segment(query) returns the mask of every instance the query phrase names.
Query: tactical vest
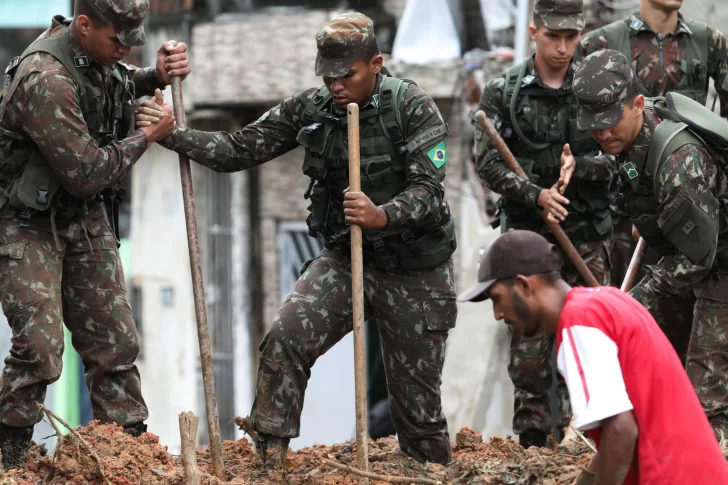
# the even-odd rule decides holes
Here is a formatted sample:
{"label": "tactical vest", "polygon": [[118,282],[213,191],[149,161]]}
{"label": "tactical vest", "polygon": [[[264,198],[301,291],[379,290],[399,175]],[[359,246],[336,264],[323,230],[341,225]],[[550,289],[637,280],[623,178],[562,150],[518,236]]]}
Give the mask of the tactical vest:
{"label": "tactical vest", "polygon": [[[71,20],[56,15],[53,19],[63,24],[62,34],[34,41],[21,55],[13,59],[6,70],[5,88],[0,99],[0,124],[4,118],[7,108],[23,78],[34,71],[25,72],[24,76],[15,76],[25,59],[33,54],[41,52],[52,55],[67,69],[78,88],[82,113],[91,137],[102,147],[128,136],[134,128],[134,108],[135,92],[133,82],[129,79],[127,69],[119,62],[111,70],[113,101],[111,131],[104,131],[104,93],[102,88],[92,85],[90,80],[78,68],[89,67],[89,58],[85,56],[73,56],[69,49],[69,26]],[[9,131],[0,126],[0,198],[2,203],[8,202],[18,210],[22,218],[27,219],[33,214],[52,210],[55,203],[63,196],[65,205],[81,205],[84,201],[74,198],[65,192],[38,148],[25,133]]]}
{"label": "tactical vest", "polygon": [[[529,61],[506,70],[503,94],[503,105],[508,110],[499,131],[531,182],[545,188],[551,188],[559,179],[561,166],[560,158],[565,143],[569,143],[572,153],[582,156],[595,155],[599,152],[599,146],[589,132],[580,131],[577,127],[577,102],[572,92],[545,88],[537,83],[533,75],[524,75]],[[608,184],[572,179],[564,194],[570,201],[567,234],[579,241],[589,241],[602,240],[609,236],[612,226],[609,205]],[[534,230],[545,227],[543,221],[536,211],[522,204],[501,198],[499,203],[504,220],[503,231],[511,228]],[[547,112],[546,103],[555,97],[559,98],[560,108],[555,115]]]}
{"label": "tactical vest", "polygon": [[[318,238],[329,249],[344,248],[348,243],[348,228],[343,211],[343,192],[348,186],[348,149],[345,134],[347,127],[346,115],[335,115],[332,106],[332,97],[326,87],[322,87],[307,105],[302,115],[303,128],[298,133],[297,140],[305,149],[303,173],[312,179],[304,197],[310,200],[307,222],[310,235]],[[427,142],[447,134],[447,126],[443,123],[409,143],[404,139],[398,108],[410,83],[390,76],[383,76],[374,102],[360,111],[360,143],[361,189],[376,205],[385,204],[406,189],[406,154],[421,149]],[[434,267],[448,260],[456,247],[454,222],[445,208],[440,223],[427,224],[423,227],[390,233],[386,230],[364,230],[364,263],[383,269],[414,269]]]}
{"label": "tactical vest", "polygon": [[[685,42],[685,57],[681,64],[682,77],[678,85],[670,89],[670,91],[678,92],[704,105],[707,99],[708,85],[708,58],[709,50],[708,27],[705,23],[688,19],[681,20],[686,24],[693,35],[684,36]],[[622,52],[628,59],[632,60],[632,43],[644,23],[637,19],[624,19],[607,25],[603,28],[608,48]],[[635,78],[640,86],[641,93],[646,96],[650,95],[635,72]]]}
{"label": "tactical vest", "polygon": [[[668,256],[676,254],[679,250],[665,234],[672,231],[683,237],[688,237],[694,229],[689,223],[673,228],[669,215],[690,210],[693,203],[686,201],[678,206],[679,200],[671,202],[671,206],[663,209],[655,197],[657,190],[655,176],[661,164],[673,153],[686,144],[701,145],[710,151],[719,170],[725,175],[725,160],[700,138],[696,134],[672,121],[664,120],[657,127],[651,139],[647,156],[640,166],[620,165],[617,178],[616,202],[627,212],[640,235],[660,256]],[[694,243],[681,251],[695,263],[713,246],[714,237],[699,238],[693,235]],[[720,216],[718,231],[718,239],[724,243],[728,240],[728,194],[717,197],[723,206]],[[721,271],[725,271],[724,263],[728,263],[728,252],[724,250],[716,254],[716,264],[721,264]],[[655,110],[653,102],[663,98],[647,98],[644,109],[649,112]]]}

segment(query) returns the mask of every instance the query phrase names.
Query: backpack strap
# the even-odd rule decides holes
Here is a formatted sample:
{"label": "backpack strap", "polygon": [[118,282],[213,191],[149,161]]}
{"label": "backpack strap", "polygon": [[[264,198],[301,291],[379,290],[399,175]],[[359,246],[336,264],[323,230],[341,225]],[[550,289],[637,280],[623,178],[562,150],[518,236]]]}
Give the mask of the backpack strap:
{"label": "backpack strap", "polygon": [[[68,48],[70,27],[64,25],[62,33],[58,36],[48,37],[34,41],[23,53],[17,61],[11,61],[15,65],[14,69],[19,70],[22,63],[29,56],[40,52],[50,54],[55,58],[66,68],[77,85],[82,108],[87,99],[84,79],[83,75],[76,66],[76,58],[73,58]],[[14,94],[22,79],[16,78],[3,94],[0,104],[0,122],[4,117],[8,103]],[[56,16],[55,20],[64,19],[60,16]],[[84,57],[86,65],[88,65],[88,59]]]}
{"label": "backpack strap", "polygon": [[608,48],[622,52],[631,62],[632,57],[630,35],[630,28],[625,20],[619,20],[602,27],[607,41]]}
{"label": "backpack strap", "polygon": [[404,98],[406,91],[411,83],[401,79],[385,75],[382,79],[379,89],[379,122],[385,136],[394,143],[397,149],[401,154],[407,151],[400,110],[399,108]]}
{"label": "backpack strap", "polygon": [[656,128],[651,140],[646,162],[645,169],[646,173],[653,179],[653,190],[657,193],[658,189],[657,174],[662,164],[670,155],[686,144],[695,144],[704,145],[688,128],[688,125],[684,122],[665,119]]}
{"label": "backpack strap", "polygon": [[304,126],[310,124],[313,120],[316,113],[329,103],[332,97],[326,86],[321,86],[317,92],[306,106],[301,116],[301,120]]}
{"label": "backpack strap", "polygon": [[691,43],[696,52],[694,53],[700,61],[702,67],[704,67],[707,72],[709,57],[709,49],[708,26],[706,23],[697,21],[690,19],[683,19],[683,21],[689,28],[692,34],[693,40]]}

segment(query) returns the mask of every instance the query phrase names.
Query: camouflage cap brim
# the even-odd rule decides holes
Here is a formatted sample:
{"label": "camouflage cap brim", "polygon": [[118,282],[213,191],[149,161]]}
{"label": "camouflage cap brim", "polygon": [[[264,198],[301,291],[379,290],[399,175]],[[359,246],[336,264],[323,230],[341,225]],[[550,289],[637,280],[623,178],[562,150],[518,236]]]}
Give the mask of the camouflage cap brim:
{"label": "camouflage cap brim", "polygon": [[315,75],[329,77],[338,78],[346,76],[350,71],[353,65],[356,61],[356,56],[350,56],[339,58],[327,58],[318,53],[317,55],[315,67]]}
{"label": "camouflage cap brim", "polygon": [[597,108],[580,103],[578,103],[577,112],[577,128],[582,131],[600,130],[614,127],[620,122],[623,116],[624,106],[623,102],[618,102],[611,105],[605,106],[600,106]]}
{"label": "camouflage cap brim", "polygon": [[578,15],[571,15],[569,14],[563,15],[550,12],[549,14],[540,16],[545,27],[552,30],[577,30],[582,31],[585,26],[584,16],[580,14]]}
{"label": "camouflage cap brim", "polygon": [[137,28],[125,30],[121,30],[117,31],[117,36],[120,42],[125,45],[130,47],[141,46],[146,43],[146,38],[145,31],[143,25],[139,25]]}

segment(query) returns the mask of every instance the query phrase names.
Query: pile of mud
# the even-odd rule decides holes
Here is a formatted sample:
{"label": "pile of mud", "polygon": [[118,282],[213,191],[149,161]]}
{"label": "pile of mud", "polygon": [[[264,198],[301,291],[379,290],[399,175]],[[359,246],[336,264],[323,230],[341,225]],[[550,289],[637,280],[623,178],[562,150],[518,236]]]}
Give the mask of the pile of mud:
{"label": "pile of mud", "polygon": [[[513,440],[493,439],[485,443],[477,432],[463,428],[453,444],[453,461],[447,466],[419,463],[402,455],[395,440],[388,438],[370,442],[369,449],[370,471],[381,475],[432,479],[447,484],[470,485],[560,485],[571,484],[581,468],[587,464],[591,456],[589,448],[579,440],[553,450],[531,448],[525,451]],[[166,447],[160,445],[156,436],[150,433],[134,438],[124,433],[117,425],[94,423],[77,430],[93,450],[100,464],[90,454],[75,436],[64,436],[55,454],[47,454],[39,447],[32,448],[27,469],[10,471],[0,478],[0,485],[35,485],[39,484],[90,485],[184,485],[183,467],[180,458],[169,454]],[[223,442],[225,481],[213,477],[208,452],[197,453],[203,485],[285,483],[292,485],[358,485],[357,477],[324,464],[322,459],[330,459],[346,465],[356,466],[354,441],[330,446],[321,445],[288,453],[286,476],[267,473],[248,440]],[[386,485],[383,481],[369,480],[371,485]]]}

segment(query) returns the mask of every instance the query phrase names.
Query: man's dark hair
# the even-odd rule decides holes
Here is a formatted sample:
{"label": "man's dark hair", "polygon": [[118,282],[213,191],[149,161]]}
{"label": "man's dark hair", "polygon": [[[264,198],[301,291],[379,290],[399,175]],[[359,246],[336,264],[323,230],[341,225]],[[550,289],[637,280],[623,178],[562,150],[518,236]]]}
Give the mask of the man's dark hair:
{"label": "man's dark hair", "polygon": [[87,17],[97,26],[105,26],[110,24],[101,14],[96,7],[92,4],[91,0],[74,0],[74,18],[83,15]]}
{"label": "man's dark hair", "polygon": [[357,60],[362,60],[368,63],[370,61],[376,56],[380,55],[380,50],[378,42],[375,36],[371,41],[364,47],[360,50],[359,55]]}
{"label": "man's dark hair", "polygon": [[533,25],[538,29],[545,26],[545,23],[543,19],[540,15],[534,14],[533,15]]}

